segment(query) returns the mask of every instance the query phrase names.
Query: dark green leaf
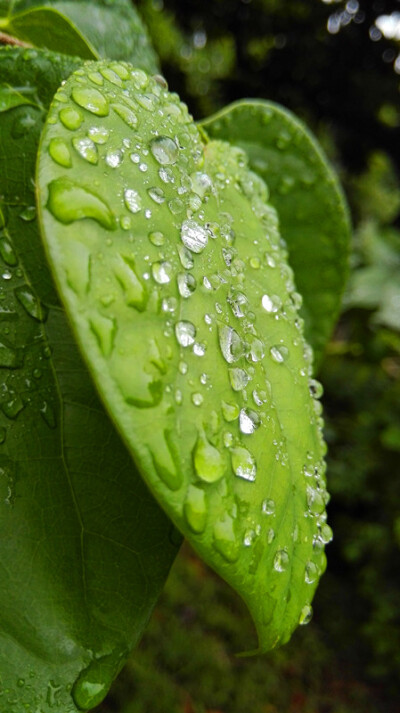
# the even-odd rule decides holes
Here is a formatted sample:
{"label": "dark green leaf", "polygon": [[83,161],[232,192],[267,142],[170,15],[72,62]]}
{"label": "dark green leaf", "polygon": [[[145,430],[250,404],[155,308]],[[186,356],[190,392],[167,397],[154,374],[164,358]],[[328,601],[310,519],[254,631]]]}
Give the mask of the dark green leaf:
{"label": "dark green leaf", "polygon": [[[247,171],[245,152],[218,141],[204,144],[184,104],[162,84],[125,64],[91,63],[74,73],[55,97],[42,139],[38,166],[39,204],[45,241],[59,288],[81,347],[104,400],[135,457],[142,474],[168,514],[206,561],[242,594],[257,625],[261,651],[286,641],[297,624],[309,616],[310,602],[325,561],[323,546],[330,536],[324,513],[326,497],[319,403],[311,397],[321,389],[311,378],[310,351],[303,339],[291,271],[280,243],[275,210],[265,203],[264,181]],[[70,110],[83,117],[78,128],[68,126],[59,110]]]}
{"label": "dark green leaf", "polygon": [[[23,95],[20,90],[10,86],[7,84],[0,84],[0,113],[21,105],[28,104],[32,104],[31,100],[29,99],[27,95]],[[28,89],[28,94],[32,93]]]}
{"label": "dark green leaf", "polygon": [[69,19],[56,10],[50,7],[39,7],[5,18],[0,18],[0,29],[17,38],[37,47],[43,47],[69,55],[75,55],[87,59],[95,59],[99,57],[96,51]]}
{"label": "dark green leaf", "polygon": [[290,263],[294,271],[296,285],[303,298],[302,315],[305,321],[305,334],[314,351],[316,365],[318,365],[338,315],[342,294],[347,276],[350,228],[347,207],[337,179],[316,140],[306,128],[291,112],[271,102],[258,100],[244,100],[231,105],[215,115],[200,123],[210,137],[225,140],[244,149],[248,155],[250,167],[267,182],[271,202],[278,211],[281,233],[288,246]]}
{"label": "dark green leaf", "polygon": [[35,219],[33,184],[37,144],[49,101],[58,86],[78,63],[43,51],[0,50],[0,82],[18,85],[20,91],[34,86],[35,107],[20,105],[0,115],[1,172],[0,177],[0,268],[0,661],[0,709],[9,713],[28,711],[75,713],[78,708],[91,708],[103,698],[128,653],[141,636],[177,549],[169,536],[172,527],[143,484],[130,457],[99,402],[90,379],[75,346],[65,315],[59,306],[44,257]]}
{"label": "dark green leaf", "polygon": [[[17,0],[13,5],[13,13],[35,7],[44,7],[53,8],[70,20],[90,45],[102,57],[129,61],[134,65],[152,73],[157,73],[159,69],[158,59],[151,45],[147,31],[137,11],[130,0],[115,0],[111,3],[107,0]],[[0,0],[0,13],[8,14],[9,8],[8,0],[5,8]],[[88,56],[74,50],[82,57]]]}

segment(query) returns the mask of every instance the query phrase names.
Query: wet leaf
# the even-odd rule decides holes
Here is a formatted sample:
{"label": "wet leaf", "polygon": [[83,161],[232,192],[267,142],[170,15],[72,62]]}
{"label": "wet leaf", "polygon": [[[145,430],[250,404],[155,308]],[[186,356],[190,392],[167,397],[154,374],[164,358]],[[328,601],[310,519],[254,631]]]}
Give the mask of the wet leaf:
{"label": "wet leaf", "polygon": [[271,203],[278,211],[281,233],[288,246],[290,263],[294,271],[296,285],[303,298],[301,313],[305,321],[305,334],[314,351],[316,367],[320,361],[338,315],[342,295],[348,272],[348,251],[350,231],[348,211],[340,185],[321,148],[308,129],[289,111],[274,103],[260,100],[244,100],[233,104],[200,123],[211,138],[223,139],[244,149],[248,155],[250,168],[264,179],[268,185]]}
{"label": "wet leaf", "polygon": [[44,256],[35,215],[34,172],[38,140],[48,105],[58,85],[79,65],[75,60],[36,50],[5,49],[0,51],[0,81],[18,85],[23,96],[26,89],[33,88],[36,108],[21,104],[0,115],[0,142],[2,150],[0,221],[0,701],[0,709],[12,713],[28,710],[49,713],[56,708],[66,713],[95,706],[104,696],[127,655],[142,634],[178,547],[170,538],[171,525],[143,484],[130,456],[101,405],[73,339],[67,319],[58,302]]}
{"label": "wet leaf", "polygon": [[[267,188],[260,178],[247,170],[245,153],[221,141],[204,143],[185,106],[160,83],[126,64],[90,63],[70,77],[53,102],[42,138],[38,165],[39,205],[43,234],[57,283],[78,340],[102,396],[152,492],[203,558],[243,596],[257,625],[261,651],[287,640],[296,625],[310,619],[310,602],[325,564],[324,547],[330,531],[325,522],[325,485],[319,397],[321,386],[311,379],[311,355],[303,337],[297,308],[299,299],[280,239],[275,210],[265,202]],[[60,107],[81,112],[83,119],[78,129],[70,130],[61,119]],[[53,146],[64,146],[71,156],[70,165],[54,153]],[[102,87],[91,79],[94,72],[104,77]]]}
{"label": "wet leaf", "polygon": [[[15,0],[12,5],[13,15],[23,12],[47,13],[46,17],[61,29],[64,21],[65,35],[55,40],[50,33],[43,37],[44,27],[41,23],[35,36],[39,41],[39,46],[45,46],[52,50],[75,54],[84,58],[92,58],[98,56],[130,61],[134,65],[142,68],[151,73],[157,73],[159,69],[158,59],[151,45],[147,30],[131,0],[113,0],[112,4],[107,0],[48,0],[44,8],[42,0]],[[0,13],[9,16],[9,0],[0,0]],[[30,24],[24,23],[24,31],[30,33],[32,20],[40,15],[25,15]],[[29,40],[36,44],[35,38]],[[12,17],[8,21],[15,23]],[[59,39],[62,45],[57,44]],[[87,45],[86,50],[82,43]]]}

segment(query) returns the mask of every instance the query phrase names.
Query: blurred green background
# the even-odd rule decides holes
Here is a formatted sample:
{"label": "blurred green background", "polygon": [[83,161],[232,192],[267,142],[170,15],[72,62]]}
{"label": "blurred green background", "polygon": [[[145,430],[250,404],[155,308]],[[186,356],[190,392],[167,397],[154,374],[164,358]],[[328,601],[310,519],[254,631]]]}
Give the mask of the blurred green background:
{"label": "blurred green background", "polygon": [[197,120],[240,97],[266,97],[291,108],[313,128],[341,177],[351,206],[354,228],[350,275],[341,317],[318,378],[323,382],[328,453],[329,518],[335,537],[328,549],[328,568],[315,597],[313,623],[297,631],[289,645],[262,658],[237,658],[234,654],[254,644],[254,632],[244,607],[237,597],[184,546],[174,566],[166,588],[138,651],[134,654],[97,713],[400,713],[400,700],[400,187],[399,176],[400,158],[400,1],[394,0],[139,0],[136,4],[146,22],[171,89],[180,94]]}

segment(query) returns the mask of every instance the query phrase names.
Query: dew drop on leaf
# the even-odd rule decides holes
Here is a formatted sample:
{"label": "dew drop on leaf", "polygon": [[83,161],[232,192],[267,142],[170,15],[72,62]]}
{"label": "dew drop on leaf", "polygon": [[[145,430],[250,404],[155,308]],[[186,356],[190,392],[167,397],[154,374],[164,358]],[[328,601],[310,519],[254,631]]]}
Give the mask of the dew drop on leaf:
{"label": "dew drop on leaf", "polygon": [[276,345],[270,348],[270,354],[273,360],[278,363],[283,363],[288,359],[289,355],[289,350],[284,346],[280,345]]}
{"label": "dew drop on leaf", "polygon": [[67,178],[59,178],[50,182],[48,186],[49,195],[47,206],[49,210],[56,219],[65,224],[69,224],[77,220],[88,218],[92,218],[101,224],[106,229],[111,230],[115,229],[116,225],[114,216],[105,201],[90,190],[85,187],[79,185]]}
{"label": "dew drop on leaf", "polygon": [[188,489],[184,506],[184,514],[188,524],[192,531],[196,533],[200,533],[204,531],[207,517],[207,504],[205,492],[200,488],[190,485]]}
{"label": "dew drop on leaf", "polygon": [[79,110],[72,107],[65,107],[59,111],[59,118],[66,129],[73,131],[77,130],[81,126],[83,119],[82,113]]}
{"label": "dew drop on leaf", "polygon": [[131,188],[124,191],[124,201],[127,208],[132,214],[138,213],[141,209],[142,205],[140,196],[136,190]]}
{"label": "dew drop on leaf", "polygon": [[220,348],[223,356],[228,363],[232,363],[238,360],[242,355],[243,357],[244,349],[243,344],[238,333],[232,328],[226,325],[219,325],[218,330]]}
{"label": "dew drop on leaf", "polygon": [[71,93],[74,101],[81,107],[98,116],[107,116],[109,112],[109,103],[105,96],[97,89],[89,87],[79,86],[74,86]]}
{"label": "dew drop on leaf", "polygon": [[174,164],[177,161],[179,153],[179,149],[174,140],[169,137],[163,136],[158,136],[150,142],[150,150],[157,162],[162,165]]}
{"label": "dew drop on leaf", "polygon": [[234,529],[234,521],[229,515],[225,515],[225,518],[216,522],[213,529],[214,545],[217,551],[229,562],[234,562],[238,559],[239,553],[239,543],[236,537]]}
{"label": "dew drop on leaf", "polygon": [[280,573],[285,572],[289,564],[289,555],[285,549],[281,549],[276,552],[273,563],[274,570]]}
{"label": "dew drop on leaf", "polygon": [[255,460],[253,456],[245,447],[237,446],[231,450],[231,457],[232,467],[235,475],[243,479],[251,482],[255,481],[257,470]]}
{"label": "dew drop on leaf", "polygon": [[193,459],[195,471],[198,478],[203,481],[209,483],[213,483],[219,480],[224,476],[226,469],[225,459],[218,449],[211,444],[207,439],[204,433],[199,435],[193,451]]}
{"label": "dew drop on leaf", "polygon": [[196,332],[196,328],[192,323],[188,321],[183,320],[176,323],[175,328],[175,332],[178,343],[183,347],[187,347],[193,344],[195,340]]}
{"label": "dew drop on leaf", "polygon": [[208,235],[206,230],[194,220],[187,220],[182,223],[181,230],[181,239],[186,248],[188,248],[191,252],[198,253],[202,252],[206,246],[208,241]]}
{"label": "dew drop on leaf", "polygon": [[54,138],[50,140],[49,149],[49,153],[52,159],[57,163],[62,166],[67,168],[72,165],[71,156],[69,148],[64,140],[59,138]]}

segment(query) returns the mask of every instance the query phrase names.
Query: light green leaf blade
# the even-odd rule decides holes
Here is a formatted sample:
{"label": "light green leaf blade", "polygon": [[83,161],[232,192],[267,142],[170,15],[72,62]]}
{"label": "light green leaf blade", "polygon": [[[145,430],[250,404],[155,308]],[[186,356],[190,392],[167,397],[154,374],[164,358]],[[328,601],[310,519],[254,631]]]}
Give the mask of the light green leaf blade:
{"label": "light green leaf blade", "polygon": [[242,148],[247,152],[250,168],[265,180],[269,189],[271,202],[278,211],[281,233],[288,246],[289,261],[294,271],[296,285],[303,298],[302,315],[305,321],[305,334],[314,351],[316,366],[319,362],[338,316],[342,295],[347,277],[350,230],[349,216],[344,196],[336,176],[317,141],[299,119],[288,110],[272,102],[260,100],[243,100],[230,105],[213,116],[202,121],[200,125],[211,138],[222,139]]}
{"label": "light green leaf blade", "polygon": [[[136,66],[142,68],[151,73],[159,73],[159,64],[157,56],[151,44],[147,30],[139,14],[130,0],[115,0],[111,3],[107,0],[48,0],[44,2],[40,0],[16,0],[12,6],[12,14],[33,8],[52,8],[62,14],[81,34],[100,57],[129,61]],[[9,15],[10,7],[8,1],[0,0],[0,14]],[[76,51],[75,53],[83,57],[88,56]]]}
{"label": "light green leaf blade", "polygon": [[19,90],[5,83],[0,85],[0,113],[7,111],[17,106],[28,104],[32,104],[32,102],[27,96],[22,94]]}
{"label": "light green leaf blade", "polygon": [[37,147],[47,108],[57,87],[77,65],[76,61],[52,53],[15,49],[0,50],[0,82],[34,90],[35,106],[21,105],[0,114],[0,141],[2,157],[0,219],[0,691],[0,710],[15,713],[27,710],[51,713],[55,708],[70,713],[94,706],[103,698],[124,660],[143,632],[177,550],[177,540],[169,522],[143,484],[128,453],[102,407],[72,337],[70,327],[56,295],[45,259],[35,218],[34,175]]}
{"label": "light green leaf blade", "polygon": [[[38,168],[38,196],[43,234],[56,280],[79,342],[101,394],[152,491],[178,528],[187,536],[200,555],[244,597],[256,623],[261,651],[286,641],[297,624],[308,616],[318,577],[325,567],[324,544],[328,539],[324,510],[326,500],[320,408],[310,393],[320,388],[310,379],[310,351],[303,340],[291,272],[280,244],[275,211],[265,203],[265,184],[247,171],[245,154],[223,142],[210,142],[205,146],[185,107],[164,85],[127,65],[95,63],[78,70],[55,97],[42,138]],[[78,130],[69,130],[60,118],[61,106],[80,111],[84,118]],[[55,144],[69,151],[72,164],[66,169],[52,149]],[[94,71],[102,75],[105,83],[99,88],[90,78]]]}
{"label": "light green leaf blade", "polygon": [[79,56],[85,59],[97,59],[99,55],[91,44],[71,21],[57,10],[50,7],[38,7],[4,18],[0,18],[0,29],[13,36],[34,46],[60,52],[68,55]]}

